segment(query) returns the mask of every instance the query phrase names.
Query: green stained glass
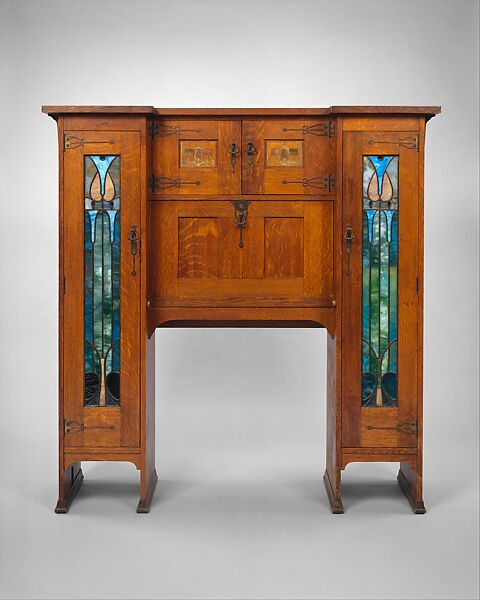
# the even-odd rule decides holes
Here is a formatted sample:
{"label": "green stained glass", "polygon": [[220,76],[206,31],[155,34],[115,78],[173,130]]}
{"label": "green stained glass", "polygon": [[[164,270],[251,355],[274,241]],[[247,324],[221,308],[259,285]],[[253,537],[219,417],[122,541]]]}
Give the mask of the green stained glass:
{"label": "green stained glass", "polygon": [[397,407],[397,382],[398,376],[397,355],[398,299],[397,295],[398,277],[398,156],[388,155],[368,155],[363,157],[362,282],[362,391],[361,406],[366,407]]}
{"label": "green stained glass", "polygon": [[84,402],[85,406],[118,406],[120,402],[120,157],[115,155],[86,155],[84,159],[84,303],[84,371],[85,379]]}

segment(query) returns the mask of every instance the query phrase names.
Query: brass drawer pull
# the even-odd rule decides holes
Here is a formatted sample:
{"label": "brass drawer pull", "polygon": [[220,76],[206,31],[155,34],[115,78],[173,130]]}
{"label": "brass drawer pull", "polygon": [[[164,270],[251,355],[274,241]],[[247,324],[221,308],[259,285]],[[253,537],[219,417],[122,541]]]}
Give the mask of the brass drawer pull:
{"label": "brass drawer pull", "polygon": [[250,138],[247,142],[246,147],[246,154],[248,155],[247,162],[250,167],[253,163],[253,159],[254,155],[258,152],[252,140]]}
{"label": "brass drawer pull", "polygon": [[229,153],[232,166],[232,170],[234,170],[237,160],[237,158],[240,152],[240,149],[236,142],[235,138],[230,145],[229,148],[228,153]]}
{"label": "brass drawer pull", "polygon": [[136,256],[139,251],[140,241],[140,237],[137,232],[137,224],[132,224],[130,232],[127,239],[131,242],[132,267],[132,276],[135,277],[136,275]]}
{"label": "brass drawer pull", "polygon": [[345,241],[346,245],[347,263],[347,268],[346,275],[349,276],[351,275],[350,264],[350,259],[352,251],[352,241],[356,239],[356,236],[352,229],[350,224],[347,224],[344,236]]}
{"label": "brass drawer pull", "polygon": [[239,201],[232,201],[232,205],[234,206],[234,210],[235,224],[239,229],[240,240],[239,241],[239,247],[242,248],[244,247],[243,238],[243,230],[246,228],[248,215],[248,208],[250,201],[243,200]]}

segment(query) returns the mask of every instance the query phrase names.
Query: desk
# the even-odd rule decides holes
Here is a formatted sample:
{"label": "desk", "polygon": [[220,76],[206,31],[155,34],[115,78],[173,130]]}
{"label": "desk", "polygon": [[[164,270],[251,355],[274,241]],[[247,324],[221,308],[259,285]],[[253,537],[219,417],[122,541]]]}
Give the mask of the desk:
{"label": "desk", "polygon": [[425,122],[440,111],[440,107],[341,107],[298,109],[170,109],[145,106],[47,106],[42,109],[57,121],[59,145],[60,274],[59,279],[59,498],[55,512],[66,513],[83,479],[81,461],[131,461],[140,472],[140,500],[136,512],[148,512],[157,481],[154,452],[154,332],[157,327],[207,326],[324,327],[328,333],[326,488],[333,513],[342,513],[341,472],[349,462],[399,461],[398,481],[416,514],[425,512],[422,494],[423,204]]}

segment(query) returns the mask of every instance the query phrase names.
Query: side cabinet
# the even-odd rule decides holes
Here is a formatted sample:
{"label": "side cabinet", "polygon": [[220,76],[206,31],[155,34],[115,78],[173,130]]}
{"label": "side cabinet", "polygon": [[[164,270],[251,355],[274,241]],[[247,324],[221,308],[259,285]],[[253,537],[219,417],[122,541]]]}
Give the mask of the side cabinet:
{"label": "side cabinet", "polygon": [[145,400],[146,352],[145,327],[142,306],[146,278],[142,262],[142,250],[145,215],[146,146],[145,119],[106,119],[69,117],[60,120],[61,208],[60,329],[61,333],[60,414],[60,497],[56,512],[66,512],[72,485],[78,479],[78,486],[81,482],[80,460],[125,460],[133,462],[142,473],[142,479],[152,479],[153,464],[147,465],[145,431],[147,411]]}
{"label": "side cabinet", "polygon": [[343,133],[343,184],[342,343],[341,412],[342,418],[341,441],[341,468],[354,461],[400,461],[399,482],[416,512],[424,512],[421,481],[422,415],[421,411],[422,307],[423,266],[422,257],[423,186],[420,175],[423,171],[423,144],[424,122],[418,119],[345,119]]}

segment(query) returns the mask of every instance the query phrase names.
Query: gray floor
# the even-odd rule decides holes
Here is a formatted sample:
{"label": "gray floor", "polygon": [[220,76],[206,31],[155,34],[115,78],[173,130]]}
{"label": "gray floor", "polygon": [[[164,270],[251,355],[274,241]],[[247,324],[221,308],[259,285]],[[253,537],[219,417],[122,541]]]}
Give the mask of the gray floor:
{"label": "gray floor", "polygon": [[0,566],[0,597],[5,598],[188,598],[217,599],[238,598],[326,598],[471,599],[478,597],[478,498],[475,460],[468,448],[469,432],[453,446],[440,442],[439,407],[427,403],[425,486],[426,516],[413,516],[395,481],[397,465],[350,465],[344,473],[344,515],[331,515],[321,479],[324,467],[324,333],[318,330],[294,331],[197,331],[163,331],[158,346],[157,460],[160,479],[150,515],[137,515],[138,475],[133,465],[84,463],[86,480],[68,516],[55,515],[55,461],[54,406],[44,429],[37,432],[41,443],[21,450],[10,444],[2,455]]}

